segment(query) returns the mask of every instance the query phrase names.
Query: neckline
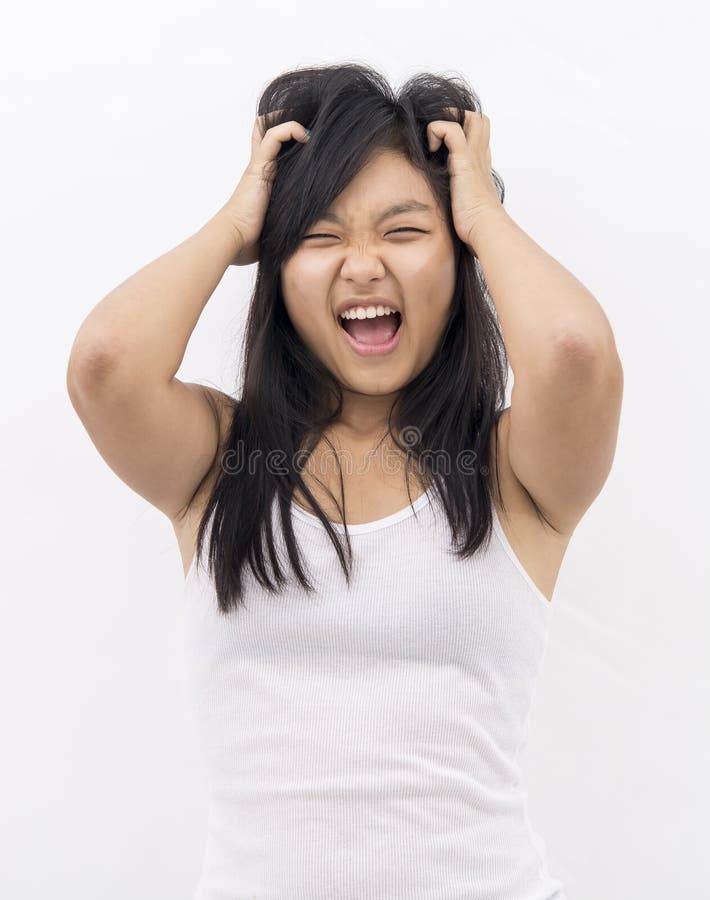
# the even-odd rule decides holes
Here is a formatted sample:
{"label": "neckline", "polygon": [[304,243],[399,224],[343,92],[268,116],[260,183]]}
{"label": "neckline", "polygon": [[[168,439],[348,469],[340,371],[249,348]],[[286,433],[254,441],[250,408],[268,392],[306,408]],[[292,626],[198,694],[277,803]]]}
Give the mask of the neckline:
{"label": "neckline", "polygon": [[[408,518],[418,511],[431,501],[433,488],[431,486],[410,504],[399,510],[385,517],[368,522],[348,525],[347,530],[349,534],[362,534],[388,527]],[[319,528],[324,528],[320,518],[309,512],[292,500],[291,507],[293,515],[310,525]],[[328,520],[337,533],[345,533],[344,524]]]}

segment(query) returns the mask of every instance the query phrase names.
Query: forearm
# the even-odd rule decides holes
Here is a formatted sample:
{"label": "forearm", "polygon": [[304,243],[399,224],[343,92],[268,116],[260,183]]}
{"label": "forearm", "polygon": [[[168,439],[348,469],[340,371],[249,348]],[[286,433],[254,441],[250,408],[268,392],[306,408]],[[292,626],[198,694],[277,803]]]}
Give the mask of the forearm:
{"label": "forearm", "polygon": [[237,235],[221,209],[199,230],[173,249],[146,265],[109,293],[88,315],[79,329],[72,350],[72,359],[80,360],[85,351],[96,356],[97,349],[122,372],[131,372],[143,379],[171,380],[180,367],[191,335],[205,306],[239,249]]}
{"label": "forearm", "polygon": [[478,258],[499,318],[508,357],[514,374],[539,370],[559,347],[572,346],[603,354],[615,350],[613,332],[599,303],[581,282],[530,238],[514,221],[502,207],[480,217],[473,231],[469,247]]}

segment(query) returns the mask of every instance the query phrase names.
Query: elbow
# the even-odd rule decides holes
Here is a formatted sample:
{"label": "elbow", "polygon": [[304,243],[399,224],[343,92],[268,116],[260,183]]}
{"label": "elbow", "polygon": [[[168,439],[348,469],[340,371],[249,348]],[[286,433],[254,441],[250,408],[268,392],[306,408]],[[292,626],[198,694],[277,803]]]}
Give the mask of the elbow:
{"label": "elbow", "polygon": [[84,341],[78,336],[70,353],[66,371],[66,386],[71,399],[91,385],[98,385],[104,383],[108,377],[114,373],[116,368],[116,353],[102,341]]}
{"label": "elbow", "polygon": [[606,372],[611,375],[615,375],[623,381],[623,369],[612,332],[597,338],[589,334],[576,331],[567,331],[559,334],[555,341],[554,358],[559,363]]}
{"label": "elbow", "polygon": [[595,341],[588,336],[570,332],[560,336],[555,345],[552,368],[553,378],[563,377],[568,387],[588,390],[593,387],[615,395],[620,399],[623,393],[624,377],[623,369],[613,336]]}

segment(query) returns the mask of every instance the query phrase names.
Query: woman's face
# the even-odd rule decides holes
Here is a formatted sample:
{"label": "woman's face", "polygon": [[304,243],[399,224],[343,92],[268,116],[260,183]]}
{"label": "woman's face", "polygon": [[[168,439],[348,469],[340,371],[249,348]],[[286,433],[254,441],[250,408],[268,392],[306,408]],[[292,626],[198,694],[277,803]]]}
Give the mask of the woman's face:
{"label": "woman's face", "polygon": [[[454,249],[448,226],[424,177],[400,154],[385,150],[376,155],[336,199],[324,217],[309,228],[299,248],[281,268],[281,285],[285,304],[293,326],[305,344],[336,377],[345,390],[367,395],[392,396],[423,370],[432,357],[442,335],[449,313],[455,285]],[[387,303],[367,301],[372,297],[385,298],[402,315],[396,346],[387,352],[364,354],[353,348],[340,322],[339,312],[345,305],[378,306]],[[413,200],[429,209],[401,212],[378,221],[387,208]],[[381,333],[369,332],[370,321],[363,337],[368,341],[381,340],[393,327],[394,316],[380,320]]]}

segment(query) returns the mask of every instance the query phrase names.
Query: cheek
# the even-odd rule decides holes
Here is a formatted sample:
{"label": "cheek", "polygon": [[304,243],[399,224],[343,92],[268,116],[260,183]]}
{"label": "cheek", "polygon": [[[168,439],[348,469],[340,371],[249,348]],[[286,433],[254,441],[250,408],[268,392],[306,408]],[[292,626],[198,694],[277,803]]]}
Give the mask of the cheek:
{"label": "cheek", "polygon": [[424,285],[438,277],[441,270],[441,259],[437,254],[431,253],[423,253],[420,251],[409,254],[406,259],[406,268],[399,267],[402,272],[402,277],[412,282]]}
{"label": "cheek", "polygon": [[313,330],[313,317],[310,310],[313,306],[315,296],[313,275],[309,272],[309,267],[298,260],[292,260],[281,269],[281,289],[286,309],[295,328],[301,333]]}
{"label": "cheek", "polygon": [[326,309],[330,280],[323,272],[323,267],[311,261],[304,262],[299,261],[297,265],[290,265],[282,269],[281,286],[285,306],[293,324],[301,334],[313,334],[323,327],[322,316],[314,314],[316,309]]}
{"label": "cheek", "polygon": [[328,276],[330,269],[324,262],[322,258],[319,259],[317,254],[309,254],[305,253],[299,256],[298,254],[289,262],[288,267],[284,269],[284,274],[288,285],[293,286],[297,284],[304,285],[313,285]]}
{"label": "cheek", "polygon": [[421,243],[407,248],[407,255],[403,254],[398,261],[397,270],[403,280],[425,286],[433,283],[448,284],[455,278],[455,259],[451,247],[437,243],[425,245]]}
{"label": "cheek", "polygon": [[448,313],[455,286],[455,269],[453,264],[439,258],[434,261],[430,261],[418,266],[408,277],[405,286],[405,303],[416,309],[419,316],[429,322],[435,321]]}
{"label": "cheek", "polygon": [[320,345],[322,349],[324,330],[326,326],[322,316],[314,315],[313,308],[313,293],[307,291],[308,285],[299,280],[300,288],[284,294],[284,301],[287,313],[295,331],[306,346],[316,353]]}

